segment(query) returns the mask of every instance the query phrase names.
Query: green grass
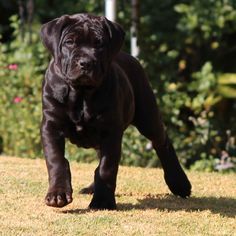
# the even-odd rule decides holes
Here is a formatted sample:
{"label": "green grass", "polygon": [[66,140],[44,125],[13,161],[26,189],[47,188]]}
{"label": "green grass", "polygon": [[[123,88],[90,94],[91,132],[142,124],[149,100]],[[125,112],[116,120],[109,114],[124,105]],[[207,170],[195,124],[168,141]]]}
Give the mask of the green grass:
{"label": "green grass", "polygon": [[117,186],[116,196],[118,211],[91,211],[87,209],[91,196],[78,195],[79,190],[90,183],[93,178],[93,173],[96,166],[72,162],[71,166],[73,179],[74,197],[73,203],[63,209],[56,209],[45,206],[43,201],[47,188],[47,175],[44,160],[35,160],[6,157],[0,157],[0,235],[8,236],[29,235],[92,235],[146,235],[223,235],[236,235],[236,174],[228,174],[187,172],[193,186],[193,193],[191,198],[185,200],[171,195],[164,182],[162,170],[158,169],[149,169],[120,167]]}

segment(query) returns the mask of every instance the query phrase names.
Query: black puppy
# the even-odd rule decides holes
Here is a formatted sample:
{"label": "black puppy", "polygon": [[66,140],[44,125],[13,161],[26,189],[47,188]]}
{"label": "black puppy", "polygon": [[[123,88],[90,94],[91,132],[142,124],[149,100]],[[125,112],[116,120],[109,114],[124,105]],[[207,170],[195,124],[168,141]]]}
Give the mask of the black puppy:
{"label": "black puppy", "polygon": [[43,117],[41,131],[43,145],[49,177],[49,188],[45,199],[47,206],[62,207],[72,202],[72,196],[71,175],[68,161],[64,158],[65,144],[65,137],[79,147],[96,149],[100,162],[95,172],[94,183],[84,190],[85,193],[94,193],[92,200],[89,207],[93,209],[116,209],[115,195],[116,180],[121,152],[121,145],[123,132],[130,124],[134,125],[144,136],[150,140],[159,157],[164,170],[164,178],[171,192],[185,198],[191,194],[191,185],[180,165],[174,149],[167,136],[155,98],[145,74],[139,62],[131,56],[120,51],[124,38],[124,32],[119,25],[108,20],[104,17],[100,17],[87,14],[77,14],[72,16],[67,15],[57,18],[42,26],[41,33],[42,41],[53,57],[48,67],[43,85]]}

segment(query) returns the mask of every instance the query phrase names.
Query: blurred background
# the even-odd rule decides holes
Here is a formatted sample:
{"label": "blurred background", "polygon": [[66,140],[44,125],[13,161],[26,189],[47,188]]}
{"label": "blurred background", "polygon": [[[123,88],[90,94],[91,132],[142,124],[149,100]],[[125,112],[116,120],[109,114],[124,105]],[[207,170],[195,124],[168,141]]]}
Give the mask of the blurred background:
{"label": "blurred background", "polygon": [[[116,4],[112,17],[123,26],[126,33],[126,37],[123,49],[135,55],[146,70],[161,110],[169,135],[172,139],[180,160],[185,167],[190,169],[208,171],[236,171],[236,14],[236,0],[147,0],[143,1],[119,0]],[[50,58],[39,38],[40,25],[56,17],[66,14],[85,12],[101,15],[105,14],[106,1],[88,0],[0,0],[0,124],[0,155],[7,155],[31,158],[43,157],[39,130],[41,118],[41,86],[45,71]],[[131,126],[125,133],[123,141],[123,149],[121,164],[148,167],[158,167],[160,164],[149,143]],[[73,160],[91,162],[96,160],[96,154],[91,150],[79,149],[67,143],[66,157]]]}

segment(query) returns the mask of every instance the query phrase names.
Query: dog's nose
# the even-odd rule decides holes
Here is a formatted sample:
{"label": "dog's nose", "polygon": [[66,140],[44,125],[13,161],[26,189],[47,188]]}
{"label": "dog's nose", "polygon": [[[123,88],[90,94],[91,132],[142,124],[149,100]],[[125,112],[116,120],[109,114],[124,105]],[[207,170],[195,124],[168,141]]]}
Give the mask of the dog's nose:
{"label": "dog's nose", "polygon": [[91,59],[85,58],[81,58],[83,59],[80,59],[78,63],[81,69],[87,71],[91,71],[94,65],[95,65],[95,61]]}

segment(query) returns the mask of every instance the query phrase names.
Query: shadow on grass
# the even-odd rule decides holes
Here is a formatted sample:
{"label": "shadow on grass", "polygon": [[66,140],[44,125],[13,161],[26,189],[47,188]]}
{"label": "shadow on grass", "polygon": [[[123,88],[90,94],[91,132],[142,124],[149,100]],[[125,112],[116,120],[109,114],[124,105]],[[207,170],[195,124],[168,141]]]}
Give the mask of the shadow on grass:
{"label": "shadow on grass", "polygon": [[124,204],[122,203],[118,204],[118,211],[129,211],[133,209],[143,210],[152,209],[170,211],[170,212],[175,211],[181,211],[183,210],[189,212],[196,212],[208,210],[215,214],[219,214],[223,216],[235,218],[236,214],[236,200],[232,198],[220,197],[219,198],[215,197],[191,197],[187,199],[183,199],[172,195],[157,195],[149,196],[142,199],[137,199],[139,203],[135,204]]}
{"label": "shadow on grass", "polygon": [[[178,211],[195,212],[199,212],[207,210],[211,211],[214,214],[219,214],[223,216],[232,218],[236,217],[236,200],[232,198],[220,197],[219,198],[215,197],[191,197],[187,199],[183,199],[169,194],[167,195],[163,195],[154,195],[144,196],[143,198],[137,199],[138,203],[134,204],[124,203],[118,203],[117,206],[118,211],[144,210],[153,209],[159,211],[165,211],[174,212]],[[68,214],[85,214],[93,211],[89,209],[73,209],[69,210],[61,211],[61,213]],[[123,195],[117,195],[117,198],[121,197]],[[118,198],[116,202],[119,202]]]}
{"label": "shadow on grass", "polygon": [[76,209],[66,210],[60,211],[60,213],[67,214],[76,214],[81,215],[85,214],[89,212],[90,212],[92,211],[88,208],[89,209]]}

